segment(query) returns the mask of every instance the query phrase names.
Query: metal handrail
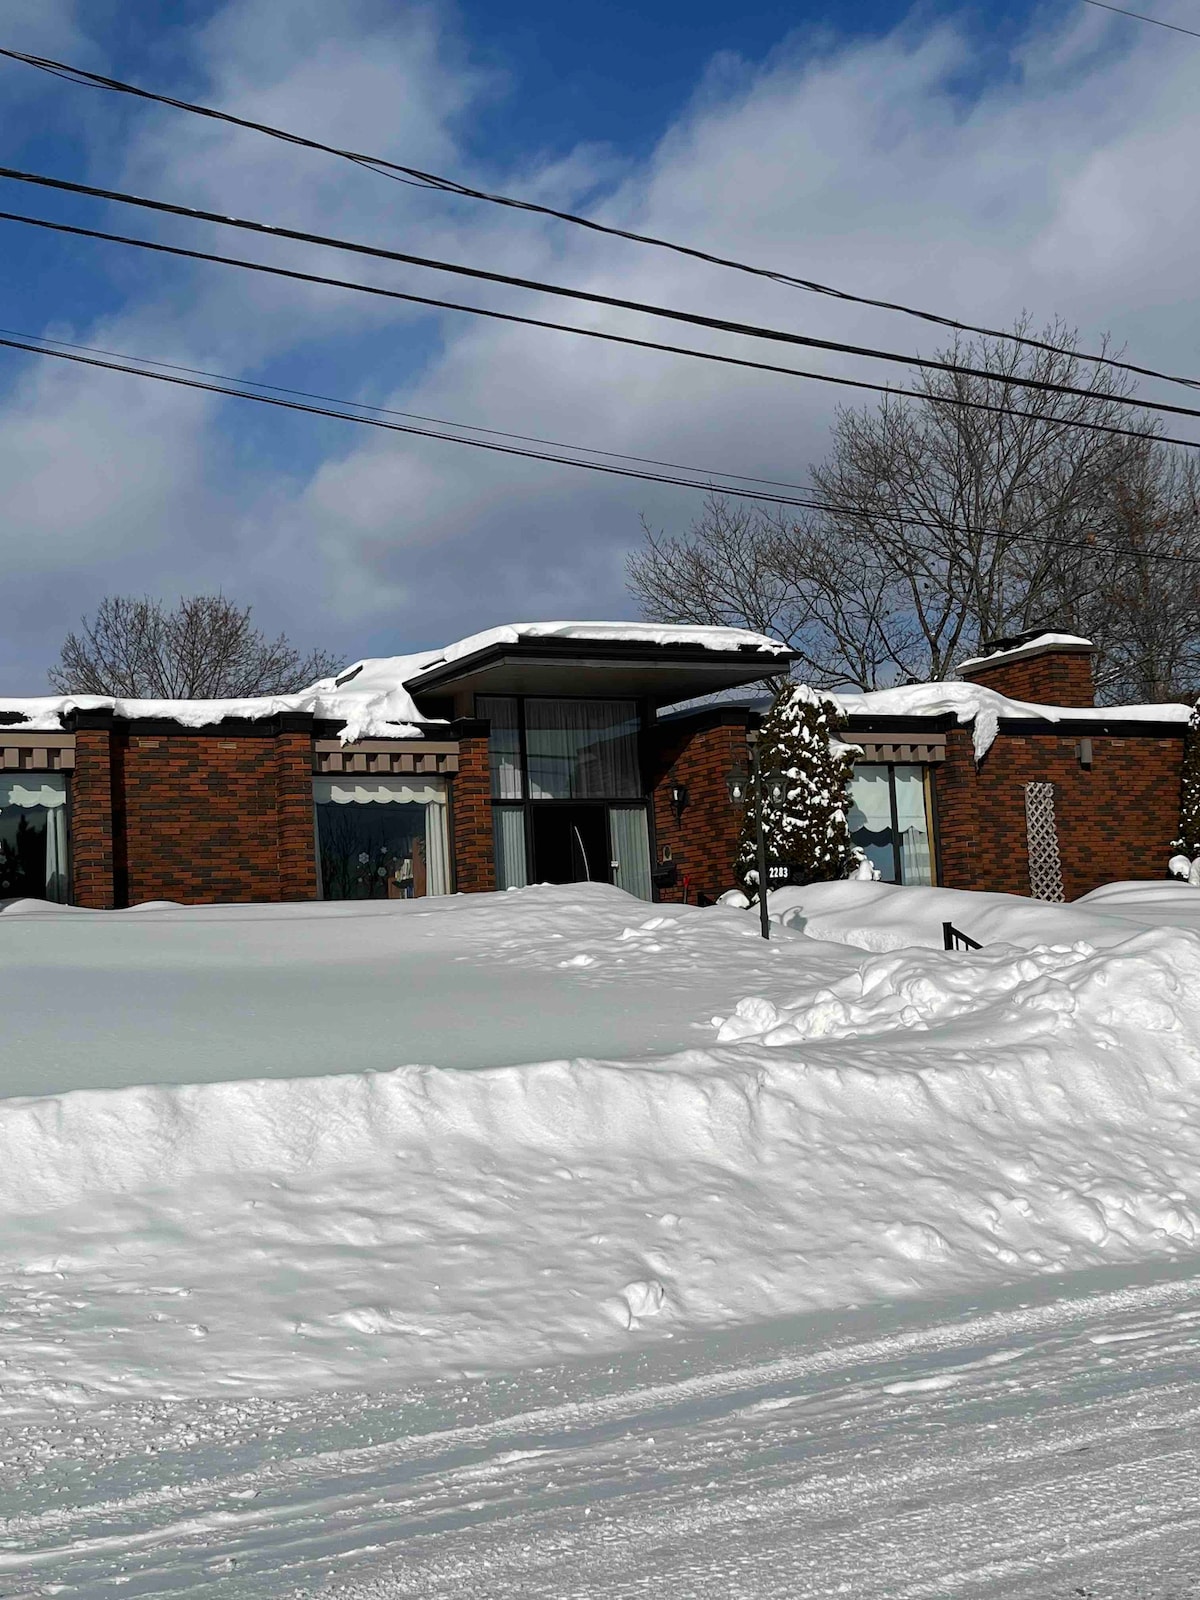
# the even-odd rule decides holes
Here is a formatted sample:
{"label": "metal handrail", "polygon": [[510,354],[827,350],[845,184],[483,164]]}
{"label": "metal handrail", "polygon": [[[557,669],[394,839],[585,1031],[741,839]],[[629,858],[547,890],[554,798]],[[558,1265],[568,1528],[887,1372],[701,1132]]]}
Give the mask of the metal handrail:
{"label": "metal handrail", "polygon": [[943,926],[944,949],[948,952],[959,950],[979,950],[983,948],[981,943],[955,927],[951,921],[944,921]]}

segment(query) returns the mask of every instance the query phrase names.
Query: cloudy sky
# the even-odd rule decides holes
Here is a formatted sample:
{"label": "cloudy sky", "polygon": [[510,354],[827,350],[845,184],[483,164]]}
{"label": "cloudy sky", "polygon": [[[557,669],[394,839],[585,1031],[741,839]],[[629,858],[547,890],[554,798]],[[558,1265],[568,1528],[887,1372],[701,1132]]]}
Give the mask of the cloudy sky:
{"label": "cloudy sky", "polygon": [[[1068,0],[980,5],[688,0],[566,6],[548,0],[337,0],[0,0],[0,41],[430,170],[862,291],[989,322],[1063,315],[1091,342],[1107,329],[1137,359],[1199,373],[1200,198],[1193,165],[1200,127],[1200,42]],[[642,516],[682,531],[697,508],[695,495],[386,434],[0,351],[0,684],[6,694],[41,692],[65,631],[105,593],[223,590],[253,605],[261,624],[351,657],[425,647],[507,618],[628,616],[622,568]],[[472,424],[749,474],[800,480],[825,450],[834,397],[827,387],[412,308],[48,234],[0,222],[0,326]],[[396,184],[320,155],[0,63],[2,163],[453,260],[842,339],[929,352],[939,341],[924,327],[525,216]],[[368,262],[4,183],[0,207],[656,338],[647,320],[381,262]],[[1197,19],[1189,0],[1150,0],[1136,8],[1188,25]],[[733,351],[738,342],[677,329],[674,342]],[[852,370],[835,356],[799,364]]]}

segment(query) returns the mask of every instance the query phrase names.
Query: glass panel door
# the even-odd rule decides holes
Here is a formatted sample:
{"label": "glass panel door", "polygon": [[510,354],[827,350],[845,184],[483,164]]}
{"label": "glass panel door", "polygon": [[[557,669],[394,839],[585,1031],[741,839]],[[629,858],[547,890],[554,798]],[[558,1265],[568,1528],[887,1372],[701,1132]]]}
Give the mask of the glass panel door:
{"label": "glass panel door", "polygon": [[613,878],[616,886],[639,898],[649,901],[653,899],[647,813],[644,807],[609,807],[609,817]]}
{"label": "glass panel door", "polygon": [[932,885],[933,879],[924,769],[917,765],[896,765],[893,769],[897,837],[900,859],[900,881],[906,885]]}

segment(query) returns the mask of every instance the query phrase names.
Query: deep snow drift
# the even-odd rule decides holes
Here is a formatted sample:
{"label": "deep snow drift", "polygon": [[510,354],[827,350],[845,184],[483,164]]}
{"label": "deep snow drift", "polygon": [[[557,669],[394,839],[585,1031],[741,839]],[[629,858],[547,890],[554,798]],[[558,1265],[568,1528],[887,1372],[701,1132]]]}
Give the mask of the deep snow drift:
{"label": "deep snow drift", "polygon": [[650,906],[596,885],[374,906],[160,908],[108,914],[16,906],[0,916],[0,1082],[0,1279],[5,1335],[0,1403],[10,1408],[98,1397],[270,1392],[526,1363],[696,1328],[1193,1251],[1200,1218],[1200,939],[1176,925],[1200,895],[1185,886],[1134,885],[1061,909],[993,896],[959,896],[850,884],[807,892],[810,931],[838,915],[868,924],[939,926],[946,915],[989,941],[970,957],[917,946],[876,952],[784,927],[764,945],[751,912]]}

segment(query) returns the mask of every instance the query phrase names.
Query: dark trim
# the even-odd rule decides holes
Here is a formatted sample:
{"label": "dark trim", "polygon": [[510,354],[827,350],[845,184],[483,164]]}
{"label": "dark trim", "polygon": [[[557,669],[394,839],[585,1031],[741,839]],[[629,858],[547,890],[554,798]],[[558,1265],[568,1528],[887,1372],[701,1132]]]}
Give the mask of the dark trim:
{"label": "dark trim", "polygon": [[848,714],[841,731],[865,733],[877,732],[886,733],[930,730],[942,732],[969,725],[959,723],[954,713],[945,713],[935,716],[923,717],[917,714],[899,715]]}
{"label": "dark trim", "polygon": [[1026,736],[1044,734],[1053,737],[1108,737],[1185,738],[1188,723],[1140,721],[1113,719],[1063,719],[1056,722],[1050,722],[1040,719],[1002,719],[999,724],[999,734]]}
{"label": "dark trim", "polygon": [[797,657],[794,652],[767,653],[750,646],[728,651],[713,650],[686,644],[650,644],[637,641],[604,641],[540,638],[533,640],[493,644],[461,658],[415,675],[403,684],[411,693],[424,695],[439,690],[479,670],[492,668],[510,659],[525,666],[543,659],[556,666],[574,660],[582,667],[590,665],[623,665],[716,667],[763,665],[763,677],[786,675]]}
{"label": "dark trim", "polygon": [[201,737],[271,738],[286,732],[312,734],[315,726],[313,714],[305,712],[282,712],[262,719],[226,718],[197,727],[184,725],[170,718],[153,717],[121,717],[109,709],[76,709],[63,718],[64,731],[113,731],[119,728],[127,734],[134,733],[139,736],[196,738]]}
{"label": "dark trim", "polygon": [[[447,731],[441,736],[456,739],[475,737],[487,737],[490,732],[490,719],[475,717],[463,717],[455,719],[448,724],[439,725]],[[422,727],[431,727],[432,725],[423,724]]]}
{"label": "dark trim", "polygon": [[[1056,721],[1040,718],[1002,718],[999,722],[999,735],[1063,737],[1185,737],[1187,722],[1144,721],[1119,718],[1063,718]],[[931,731],[950,732],[958,729],[969,736],[971,723],[959,723],[954,713],[944,713],[934,717],[908,716],[872,716],[856,713],[847,717],[843,731],[858,734]]]}
{"label": "dark trim", "polygon": [[933,844],[932,857],[934,880],[934,886],[939,887],[944,885],[938,792],[938,764],[930,764],[925,768],[929,810],[929,821]]}
{"label": "dark trim", "polygon": [[650,726],[677,728],[682,724],[687,724],[694,732],[702,732],[718,726],[740,726],[746,729],[760,725],[763,719],[763,713],[743,706],[724,706],[716,705],[699,707],[660,715],[651,722]]}

